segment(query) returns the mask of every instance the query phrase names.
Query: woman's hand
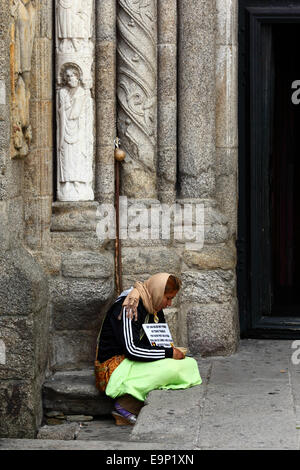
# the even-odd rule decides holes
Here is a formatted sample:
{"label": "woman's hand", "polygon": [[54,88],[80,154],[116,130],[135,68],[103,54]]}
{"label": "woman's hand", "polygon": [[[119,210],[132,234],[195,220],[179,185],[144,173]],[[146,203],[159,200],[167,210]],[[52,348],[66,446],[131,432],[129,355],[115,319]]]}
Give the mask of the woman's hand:
{"label": "woman's hand", "polygon": [[173,359],[178,359],[176,360],[184,359],[185,357],[184,353],[182,352],[178,349],[174,347],[173,350]]}
{"label": "woman's hand", "polygon": [[134,303],[133,303],[123,308],[125,308],[126,317],[132,320],[134,319],[136,322],[138,318],[137,305]]}

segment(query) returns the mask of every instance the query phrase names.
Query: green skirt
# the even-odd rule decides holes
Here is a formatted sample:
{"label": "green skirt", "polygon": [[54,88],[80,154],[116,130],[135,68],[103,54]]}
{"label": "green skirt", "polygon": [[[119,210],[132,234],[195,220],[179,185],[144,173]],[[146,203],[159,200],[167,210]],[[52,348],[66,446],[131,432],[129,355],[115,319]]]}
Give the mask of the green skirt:
{"label": "green skirt", "polygon": [[170,358],[149,362],[140,362],[124,359],[119,366],[115,369],[110,378],[107,386],[105,392],[110,397],[115,398],[127,394],[131,395],[140,401],[144,401],[149,392],[156,389],[185,389],[202,383],[198,368],[197,362],[192,358],[186,356],[183,360],[175,360]]}

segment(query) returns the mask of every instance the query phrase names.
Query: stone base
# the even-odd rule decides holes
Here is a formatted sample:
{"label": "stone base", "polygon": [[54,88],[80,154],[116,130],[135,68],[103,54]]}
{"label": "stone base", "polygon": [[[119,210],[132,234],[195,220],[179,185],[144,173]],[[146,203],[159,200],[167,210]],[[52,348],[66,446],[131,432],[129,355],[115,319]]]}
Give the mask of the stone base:
{"label": "stone base", "polygon": [[97,389],[95,385],[94,368],[73,371],[57,372],[43,384],[43,400],[44,410],[49,411],[60,411],[66,414],[80,414],[94,416],[102,416],[110,414],[113,409],[113,400]]}

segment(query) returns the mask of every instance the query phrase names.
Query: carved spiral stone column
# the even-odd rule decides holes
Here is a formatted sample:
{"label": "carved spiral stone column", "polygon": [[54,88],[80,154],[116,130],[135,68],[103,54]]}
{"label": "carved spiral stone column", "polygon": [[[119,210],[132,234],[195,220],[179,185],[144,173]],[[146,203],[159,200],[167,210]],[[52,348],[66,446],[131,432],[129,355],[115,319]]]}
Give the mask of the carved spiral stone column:
{"label": "carved spiral stone column", "polygon": [[118,36],[117,58],[118,62],[117,94],[118,98],[118,133],[123,147],[127,154],[126,160],[123,165],[122,180],[122,193],[133,198],[157,198],[156,156],[157,138],[157,0],[118,0],[118,12],[117,16]]}

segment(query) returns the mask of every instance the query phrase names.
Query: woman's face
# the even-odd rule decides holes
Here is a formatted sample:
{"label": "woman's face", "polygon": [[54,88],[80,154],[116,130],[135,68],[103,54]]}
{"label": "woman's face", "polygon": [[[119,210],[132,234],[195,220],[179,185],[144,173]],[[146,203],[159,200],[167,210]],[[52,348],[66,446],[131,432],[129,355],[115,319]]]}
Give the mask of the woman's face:
{"label": "woman's face", "polygon": [[169,307],[172,305],[172,301],[175,296],[176,296],[177,292],[178,291],[173,291],[163,295],[164,296],[162,302],[159,308],[158,307],[158,311],[165,308]]}

